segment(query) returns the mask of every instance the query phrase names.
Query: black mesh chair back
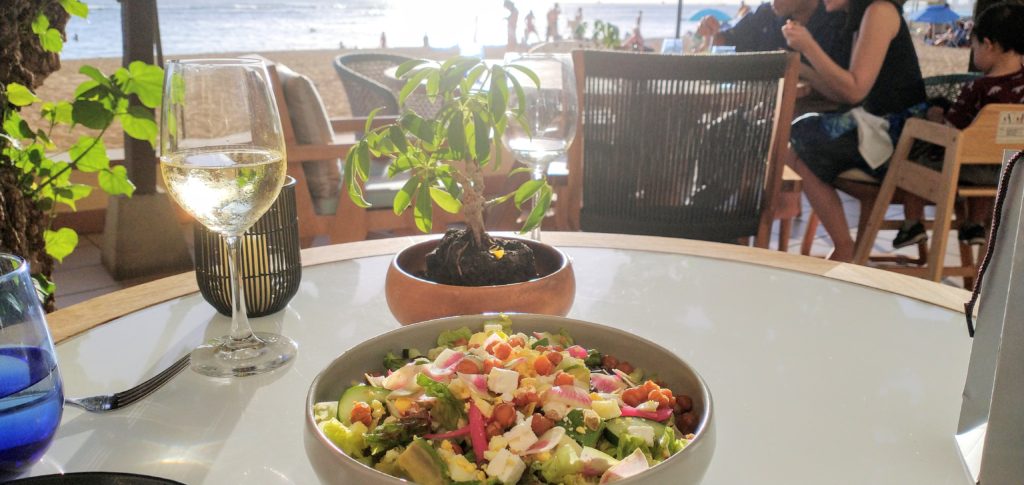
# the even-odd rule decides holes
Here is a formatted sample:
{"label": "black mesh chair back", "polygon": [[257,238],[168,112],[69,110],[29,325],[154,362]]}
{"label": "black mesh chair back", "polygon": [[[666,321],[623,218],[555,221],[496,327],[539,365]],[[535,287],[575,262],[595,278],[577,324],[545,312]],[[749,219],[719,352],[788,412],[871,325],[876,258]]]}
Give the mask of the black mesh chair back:
{"label": "black mesh chair back", "polygon": [[963,73],[932,76],[924,78],[924,82],[927,99],[942,98],[952,103],[958,96],[962,88],[968,83],[980,77],[982,73],[973,72],[968,73]]}
{"label": "black mesh chair back", "polygon": [[[374,109],[381,107],[380,115],[399,115],[398,96],[406,81],[394,78],[394,68],[414,58],[399,55],[378,53],[354,53],[339,56],[335,59],[334,66],[342,82],[348,96],[353,116],[367,116]],[[423,89],[419,89],[406,98],[406,107],[425,117],[433,117],[439,109],[439,105],[428,100]]]}
{"label": "black mesh chair back", "polygon": [[795,85],[796,58],[783,52],[710,56],[657,55],[586,50],[574,52],[581,105],[578,138],[582,138],[582,203],[579,226],[585,231],[655,235],[728,242],[763,233],[762,247],[766,247],[771,223],[771,197],[781,184],[782,160],[777,151],[785,146],[794,97],[791,92],[783,103],[783,87]]}

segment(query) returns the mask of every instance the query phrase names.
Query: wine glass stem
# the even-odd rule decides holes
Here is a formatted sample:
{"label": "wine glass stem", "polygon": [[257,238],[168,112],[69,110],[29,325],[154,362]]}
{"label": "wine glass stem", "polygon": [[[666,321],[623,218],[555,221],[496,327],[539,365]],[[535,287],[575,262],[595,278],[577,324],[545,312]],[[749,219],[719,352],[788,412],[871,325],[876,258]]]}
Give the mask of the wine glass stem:
{"label": "wine glass stem", "polygon": [[254,344],[258,344],[259,340],[254,334],[247,317],[247,312],[244,294],[242,290],[242,277],[239,265],[241,255],[240,236],[225,236],[228,253],[229,278],[232,302],[232,320],[230,338],[225,345],[233,350],[239,348],[250,347]]}

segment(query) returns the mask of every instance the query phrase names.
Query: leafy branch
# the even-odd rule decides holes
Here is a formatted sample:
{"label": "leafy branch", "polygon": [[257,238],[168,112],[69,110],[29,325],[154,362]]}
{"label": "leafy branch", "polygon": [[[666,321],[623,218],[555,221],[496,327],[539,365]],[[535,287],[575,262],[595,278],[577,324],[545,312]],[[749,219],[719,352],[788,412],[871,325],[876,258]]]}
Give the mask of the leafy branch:
{"label": "leafy branch", "polygon": [[[552,190],[546,179],[525,181],[517,190],[488,201],[484,197],[483,170],[489,166],[496,171],[501,165],[501,147],[491,145],[500,138],[510,123],[517,123],[529,133],[525,117],[523,81],[539,85],[539,78],[530,70],[518,65],[489,65],[477,58],[455,57],[441,63],[422,60],[408,61],[397,68],[396,75],[407,80],[399,95],[399,103],[404,109],[397,122],[374,128],[371,124],[378,110],[371,113],[365,127],[365,135],[347,155],[343,181],[352,201],[361,207],[370,207],[363,194],[363,186],[369,177],[371,158],[389,158],[388,176],[393,178],[401,174],[409,174],[409,179],[395,196],[393,207],[395,214],[400,215],[411,207],[417,228],[424,232],[432,231],[433,204],[450,213],[461,213],[478,246],[484,237],[483,212],[485,208],[513,199],[517,207],[539,191],[541,203],[533,208],[521,232],[527,232],[539,225],[550,204]],[[431,104],[440,99],[440,109],[432,118],[424,118],[408,107],[405,102],[413,92],[422,88]],[[523,171],[517,168],[510,175]]]}

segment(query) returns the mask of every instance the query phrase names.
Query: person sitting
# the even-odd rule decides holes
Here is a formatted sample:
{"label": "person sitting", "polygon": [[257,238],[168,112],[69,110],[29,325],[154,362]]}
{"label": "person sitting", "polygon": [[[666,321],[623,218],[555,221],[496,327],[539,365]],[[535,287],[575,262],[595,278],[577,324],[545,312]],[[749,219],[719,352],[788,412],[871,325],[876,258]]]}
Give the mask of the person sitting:
{"label": "person sitting", "polygon": [[767,51],[785,49],[789,49],[781,30],[787,21],[795,21],[805,25],[819,45],[837,62],[845,66],[849,56],[848,42],[838,36],[845,23],[845,12],[827,12],[822,0],[775,0],[760,5],[755,12],[745,15],[730,29],[724,31],[720,22],[714,17],[709,15],[701,19],[696,32],[703,40],[704,44],[697,50],[704,51],[709,50],[712,45],[734,45],[737,52]]}
{"label": "person sitting", "polygon": [[910,31],[903,18],[900,0],[830,0],[825,5],[830,11],[847,10],[847,24],[841,33],[854,43],[848,69],[835,62],[815,39],[806,27],[796,22],[788,22],[781,30],[788,44],[807,58],[811,66],[805,66],[802,75],[816,91],[833,100],[856,108],[827,113],[811,113],[797,118],[792,125],[791,144],[796,157],[789,162],[803,180],[803,188],[811,204],[835,244],[829,260],[852,261],[854,246],[842,205],[833,183],[839,174],[850,169],[859,169],[877,178],[883,178],[887,162],[906,118],[924,112],[926,96],[920,68]]}
{"label": "person sitting", "polygon": [[[975,64],[984,76],[965,85],[952,105],[945,106],[940,102],[932,102],[926,117],[932,121],[947,124],[961,130],[969,126],[984,106],[997,103],[1024,104],[1024,68],[1021,57],[1024,53],[1024,36],[1020,35],[1019,29],[1024,23],[1024,5],[1002,2],[988,7],[979,15],[970,41]],[[974,199],[968,206],[968,214],[959,231],[958,237],[961,242],[973,245],[983,245],[986,239],[985,225],[992,213],[992,200]],[[914,204],[907,207],[907,219],[893,241],[893,247],[900,248],[921,242],[928,239],[924,227],[919,221],[924,208]],[[1000,167],[992,165],[965,165],[960,168],[959,184],[993,186],[998,182]],[[941,148],[937,153],[930,151],[918,161],[938,171],[942,169]]]}

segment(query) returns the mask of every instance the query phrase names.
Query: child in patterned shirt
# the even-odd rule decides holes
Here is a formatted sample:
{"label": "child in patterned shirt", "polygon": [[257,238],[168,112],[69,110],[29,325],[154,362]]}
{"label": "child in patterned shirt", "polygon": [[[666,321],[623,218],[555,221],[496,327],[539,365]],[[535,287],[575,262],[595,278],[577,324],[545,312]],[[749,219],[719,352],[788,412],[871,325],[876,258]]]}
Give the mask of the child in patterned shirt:
{"label": "child in patterned shirt", "polygon": [[[927,118],[936,122],[943,122],[962,130],[970,124],[985,105],[998,103],[1024,104],[1024,67],[1021,62],[1024,51],[1024,35],[1020,30],[1024,23],[1024,5],[1004,1],[990,7],[980,14],[973,32],[971,44],[975,64],[985,75],[965,85],[957,98],[948,109],[940,103],[933,103],[927,114]],[[974,245],[984,244],[986,232],[982,222],[988,220],[992,212],[991,202],[976,198],[968,207],[969,213],[959,232],[959,240]],[[965,165],[960,168],[959,182],[966,185],[995,185],[998,180],[1000,167],[989,165]],[[903,247],[923,241],[926,237],[923,226],[917,221],[908,220],[893,242],[894,247]],[[930,156],[920,162],[941,171],[942,157],[940,152],[938,157]],[[908,207],[908,212],[920,213]]]}

